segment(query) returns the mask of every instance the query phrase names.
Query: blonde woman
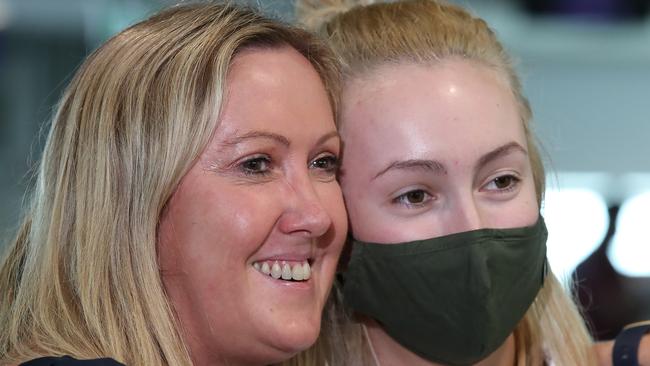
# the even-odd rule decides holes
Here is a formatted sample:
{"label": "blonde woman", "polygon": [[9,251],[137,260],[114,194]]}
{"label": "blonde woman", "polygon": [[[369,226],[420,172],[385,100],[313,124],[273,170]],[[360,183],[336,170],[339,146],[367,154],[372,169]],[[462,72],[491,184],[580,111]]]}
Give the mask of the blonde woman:
{"label": "blonde woman", "polygon": [[591,338],[575,306],[545,264],[546,231],[538,211],[544,194],[544,171],[531,129],[531,111],[509,57],[486,23],[458,6],[431,0],[400,1],[372,4],[368,1],[302,0],[298,9],[305,25],[320,30],[343,62],[343,84],[340,132],[346,145],[340,177],[354,240],[350,261],[343,277],[344,300],[354,313],[352,322],[332,303],[323,339],[312,355],[316,364],[393,366],[406,365],[596,365]]}
{"label": "blonde woman", "polygon": [[0,266],[0,365],[171,365],[266,365],[281,361],[310,346],[318,335],[322,310],[328,294],[347,227],[340,188],[335,177],[340,144],[332,110],[336,104],[337,64],[326,48],[307,33],[267,19],[250,10],[228,5],[205,4],[173,7],[121,32],[93,53],[80,68],[60,102],[44,150],[30,204],[17,239],[9,246]]}

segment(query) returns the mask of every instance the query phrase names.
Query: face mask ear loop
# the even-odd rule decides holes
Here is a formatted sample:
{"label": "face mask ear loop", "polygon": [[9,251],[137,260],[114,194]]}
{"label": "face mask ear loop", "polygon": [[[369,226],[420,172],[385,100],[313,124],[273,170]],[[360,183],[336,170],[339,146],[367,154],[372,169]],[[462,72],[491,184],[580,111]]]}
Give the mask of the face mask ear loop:
{"label": "face mask ear loop", "polygon": [[365,324],[361,324],[364,333],[364,337],[366,338],[369,348],[375,364],[375,366],[381,366],[381,364],[379,361],[376,353],[371,339],[370,338],[366,327]]}

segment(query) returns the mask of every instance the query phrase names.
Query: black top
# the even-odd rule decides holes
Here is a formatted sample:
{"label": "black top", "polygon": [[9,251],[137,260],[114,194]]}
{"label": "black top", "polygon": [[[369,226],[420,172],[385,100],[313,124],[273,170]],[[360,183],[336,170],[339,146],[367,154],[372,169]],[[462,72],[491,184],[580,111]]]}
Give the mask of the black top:
{"label": "black top", "polygon": [[67,356],[61,357],[45,357],[36,359],[20,364],[20,366],[126,366],[112,359],[108,358],[97,359],[87,360],[78,360]]}

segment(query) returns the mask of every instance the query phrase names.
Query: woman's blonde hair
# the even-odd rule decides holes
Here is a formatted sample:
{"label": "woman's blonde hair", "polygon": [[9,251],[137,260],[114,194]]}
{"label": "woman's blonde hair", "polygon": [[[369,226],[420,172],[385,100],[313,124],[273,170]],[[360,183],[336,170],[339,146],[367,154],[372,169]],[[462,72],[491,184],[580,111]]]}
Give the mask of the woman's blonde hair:
{"label": "woman's blonde hair", "polygon": [[164,290],[158,267],[156,250],[158,221],[167,201],[181,179],[205,147],[218,124],[228,69],[234,57],[245,48],[270,48],[293,47],[310,61],[321,77],[334,109],[338,92],[338,62],[325,45],[305,31],[267,19],[253,10],[236,6],[207,3],[172,7],[119,33],[90,55],[78,71],[63,96],[52,123],[25,218],[15,241],[9,245],[0,265],[0,364],[14,363],[44,355],[70,355],[77,358],[111,357],[128,365],[190,365],[191,361],[178,323]]}
{"label": "woman's blonde hair", "polygon": [[[542,161],[530,125],[532,115],[529,103],[525,96],[511,59],[485,21],[473,16],[461,7],[434,0],[410,0],[381,3],[370,0],[299,0],[297,6],[298,17],[306,27],[320,31],[340,58],[344,83],[367,76],[378,67],[388,64],[411,63],[430,65],[452,58],[471,60],[495,70],[505,76],[514,95],[525,131],[539,204],[543,199],[545,176]],[[517,365],[542,365],[547,358],[559,365],[591,365],[595,363],[590,349],[591,339],[576,307],[553,274],[549,273],[542,289],[531,307],[514,332],[517,352]],[[324,336],[320,349],[313,351],[331,358],[330,365],[363,365],[372,364],[365,351],[359,349],[365,343],[357,340],[362,337],[360,327],[346,322],[340,311],[331,309],[340,306],[334,298],[332,308],[324,315],[335,319],[324,322],[324,331],[335,334]],[[346,338],[347,344],[331,341],[338,338]],[[339,357],[350,357],[346,361]]]}

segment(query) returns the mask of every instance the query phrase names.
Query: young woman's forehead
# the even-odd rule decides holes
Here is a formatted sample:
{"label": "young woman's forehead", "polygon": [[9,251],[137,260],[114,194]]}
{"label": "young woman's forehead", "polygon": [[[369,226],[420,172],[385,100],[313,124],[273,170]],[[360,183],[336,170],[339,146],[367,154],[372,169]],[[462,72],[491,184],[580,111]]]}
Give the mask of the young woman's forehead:
{"label": "young woman's forehead", "polygon": [[478,64],[464,61],[456,61],[434,66],[408,65],[393,66],[378,69],[375,79],[368,77],[348,85],[344,93],[344,106],[342,116],[342,133],[346,146],[346,154],[373,152],[367,158],[396,155],[401,159],[422,157],[412,155],[433,154],[439,156],[466,154],[474,152],[479,155],[486,150],[514,141],[526,148],[525,133],[516,101],[506,83],[491,69]]}

